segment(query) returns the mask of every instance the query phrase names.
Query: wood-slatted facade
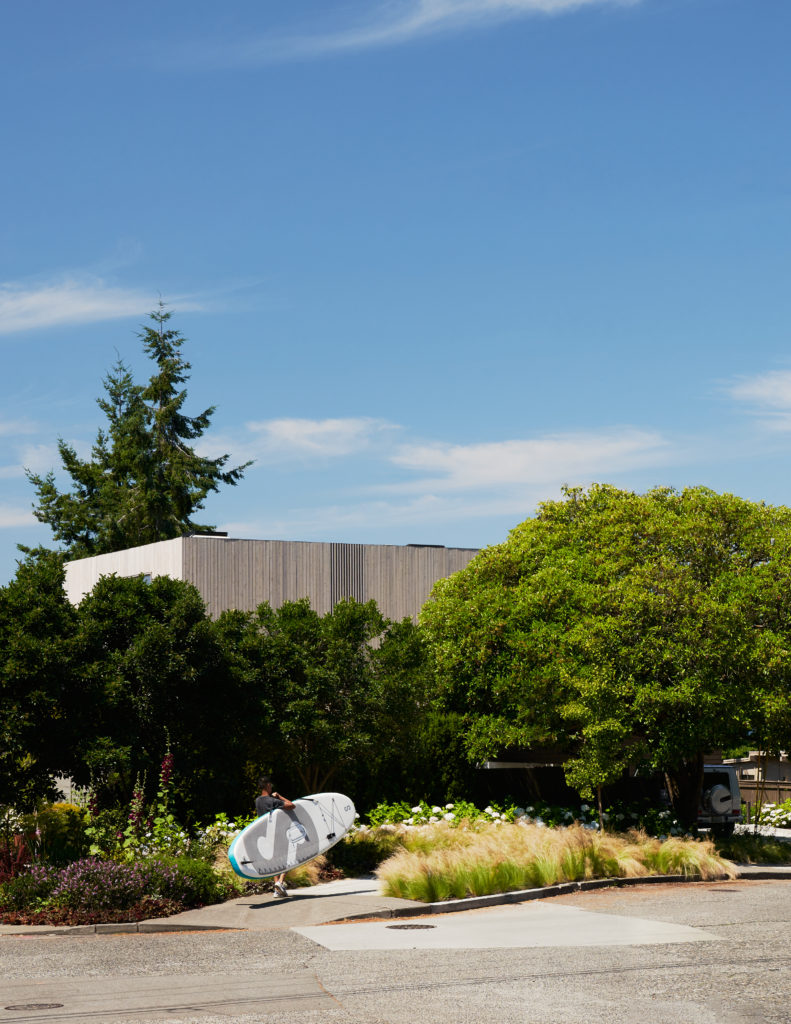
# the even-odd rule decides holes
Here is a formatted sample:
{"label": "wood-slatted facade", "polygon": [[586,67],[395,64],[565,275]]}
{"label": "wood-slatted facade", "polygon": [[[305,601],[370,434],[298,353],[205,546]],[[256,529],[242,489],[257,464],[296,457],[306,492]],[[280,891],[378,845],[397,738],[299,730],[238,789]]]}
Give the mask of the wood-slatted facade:
{"label": "wood-slatted facade", "polygon": [[339,601],[350,596],[360,601],[375,600],[382,613],[391,620],[417,616],[436,581],[465,567],[478,550],[457,548],[233,539],[214,536],[189,536],[106,555],[66,563],[66,588],[69,599],[76,604],[95,584],[101,575],[113,573],[123,576],[144,574],[173,576],[193,583],[201,593],[211,615],[216,616],[226,609],[252,610],[265,600],[277,608],[285,601],[307,597],[316,611],[323,615]]}

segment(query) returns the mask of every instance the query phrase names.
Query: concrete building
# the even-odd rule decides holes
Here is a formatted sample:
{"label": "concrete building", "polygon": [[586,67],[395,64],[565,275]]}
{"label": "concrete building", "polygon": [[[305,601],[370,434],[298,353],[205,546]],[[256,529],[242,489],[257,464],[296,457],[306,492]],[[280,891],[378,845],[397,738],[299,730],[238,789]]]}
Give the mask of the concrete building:
{"label": "concrete building", "polygon": [[77,605],[103,575],[155,577],[165,575],[193,583],[201,594],[213,618],[226,609],[252,610],[265,600],[275,608],[287,601],[308,597],[314,610],[322,615],[347,596],[360,601],[375,600],[383,615],[396,621],[408,616],[415,618],[436,581],[465,567],[478,550],[415,545],[402,546],[233,539],[218,535],[191,535],[66,563],[66,592],[70,601]]}

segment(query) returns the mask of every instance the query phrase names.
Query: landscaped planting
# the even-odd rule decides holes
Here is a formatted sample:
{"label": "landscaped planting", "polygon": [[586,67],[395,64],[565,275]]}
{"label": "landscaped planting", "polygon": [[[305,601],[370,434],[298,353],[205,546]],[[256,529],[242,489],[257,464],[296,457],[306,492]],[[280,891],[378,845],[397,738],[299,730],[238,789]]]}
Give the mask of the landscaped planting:
{"label": "landscaped planting", "polygon": [[[751,835],[713,842],[671,834],[678,830],[668,812],[649,808],[611,808],[604,814],[605,833],[589,804],[571,808],[536,803],[523,808],[511,803],[478,808],[468,801],[439,804],[378,804],[330,853],[289,875],[290,886],[309,885],[328,878],[377,871],[388,894],[430,902],[601,877],[640,877],[653,874],[684,875],[703,878],[732,877],[734,869],[724,856],[741,861],[784,861],[791,855],[791,846]],[[34,815],[20,815],[8,808],[0,809],[0,882],[0,922],[67,924],[130,921],[171,914],[187,908],[221,901],[243,893],[271,889],[269,881],[245,883],[230,872],[225,855],[229,842],[251,819],[232,820],[220,813],[211,824],[187,834],[167,811],[167,785],[161,785],[156,806],[145,810],[133,802],[130,812],[98,812],[65,804],[44,807]],[[90,843],[93,855],[64,864],[68,854]],[[629,828],[635,821],[646,821],[650,829]],[[772,822],[784,820],[774,812]]]}
{"label": "landscaped planting", "polygon": [[704,879],[734,877],[734,866],[718,856],[712,842],[671,837],[663,841],[636,832],[630,835],[601,834],[577,825],[555,830],[521,822],[494,828],[452,828],[446,823],[435,823],[414,831],[403,831],[400,848],[377,871],[386,895],[429,902],[537,887],[590,878],[635,877],[657,874],[696,876]]}
{"label": "landscaped planting", "polygon": [[0,921],[4,923],[75,924],[138,920],[172,914],[190,907],[219,902],[237,894],[236,888],[201,861],[150,859],[132,864],[86,857],[61,869],[41,864],[34,865],[26,872],[0,884]]}
{"label": "landscaped planting", "polygon": [[741,864],[775,864],[780,865],[791,864],[791,843],[786,840],[750,833],[743,833],[737,835],[715,839],[716,847],[721,856]]}
{"label": "landscaped planting", "polygon": [[781,803],[763,803],[757,810],[754,820],[755,824],[777,828],[787,829],[791,829],[791,798]]}
{"label": "landscaped planting", "polygon": [[[420,826],[444,821],[453,826],[463,823],[490,824],[496,825],[520,820],[542,827],[565,827],[576,823],[587,829],[598,830],[600,826],[597,810],[586,803],[571,807],[536,801],[524,807],[517,806],[512,800],[504,805],[491,804],[482,810],[466,800],[442,805],[430,805],[422,799],[417,805],[411,806],[405,802],[379,804],[366,815],[372,828],[386,824],[407,827]],[[684,835],[683,828],[670,811],[647,804],[619,804],[607,808],[601,816],[607,830],[622,832],[637,828],[649,835],[662,837]],[[365,824],[357,827],[365,830]]]}

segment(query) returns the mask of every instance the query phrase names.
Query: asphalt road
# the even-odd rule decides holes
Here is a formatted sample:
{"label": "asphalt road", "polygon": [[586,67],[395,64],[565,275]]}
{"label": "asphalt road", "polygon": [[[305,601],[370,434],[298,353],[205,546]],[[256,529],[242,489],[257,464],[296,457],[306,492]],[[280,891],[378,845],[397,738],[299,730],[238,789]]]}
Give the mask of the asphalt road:
{"label": "asphalt road", "polygon": [[[791,1024],[791,881],[741,881],[662,885],[585,892],[535,903],[455,915],[445,926],[449,939],[476,948],[435,948],[444,941],[428,928],[412,929],[417,949],[333,949],[291,929],[102,935],[0,936],[0,1022],[114,1022],[204,1024],[233,1021],[335,1024],[606,1024]],[[440,925],[423,918],[400,923],[399,936],[411,934],[402,923]],[[344,944],[338,926],[327,925],[327,935]],[[508,931],[508,944],[493,947]]]}

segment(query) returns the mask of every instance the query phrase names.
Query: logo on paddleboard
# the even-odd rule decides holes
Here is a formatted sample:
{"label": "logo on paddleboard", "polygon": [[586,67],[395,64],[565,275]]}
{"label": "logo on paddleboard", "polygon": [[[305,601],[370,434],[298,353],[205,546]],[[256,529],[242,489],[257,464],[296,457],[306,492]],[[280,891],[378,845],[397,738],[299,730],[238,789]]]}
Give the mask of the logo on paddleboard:
{"label": "logo on paddleboard", "polygon": [[308,835],[306,830],[303,825],[298,822],[293,822],[286,832],[286,837],[291,845],[296,845],[307,841]]}

